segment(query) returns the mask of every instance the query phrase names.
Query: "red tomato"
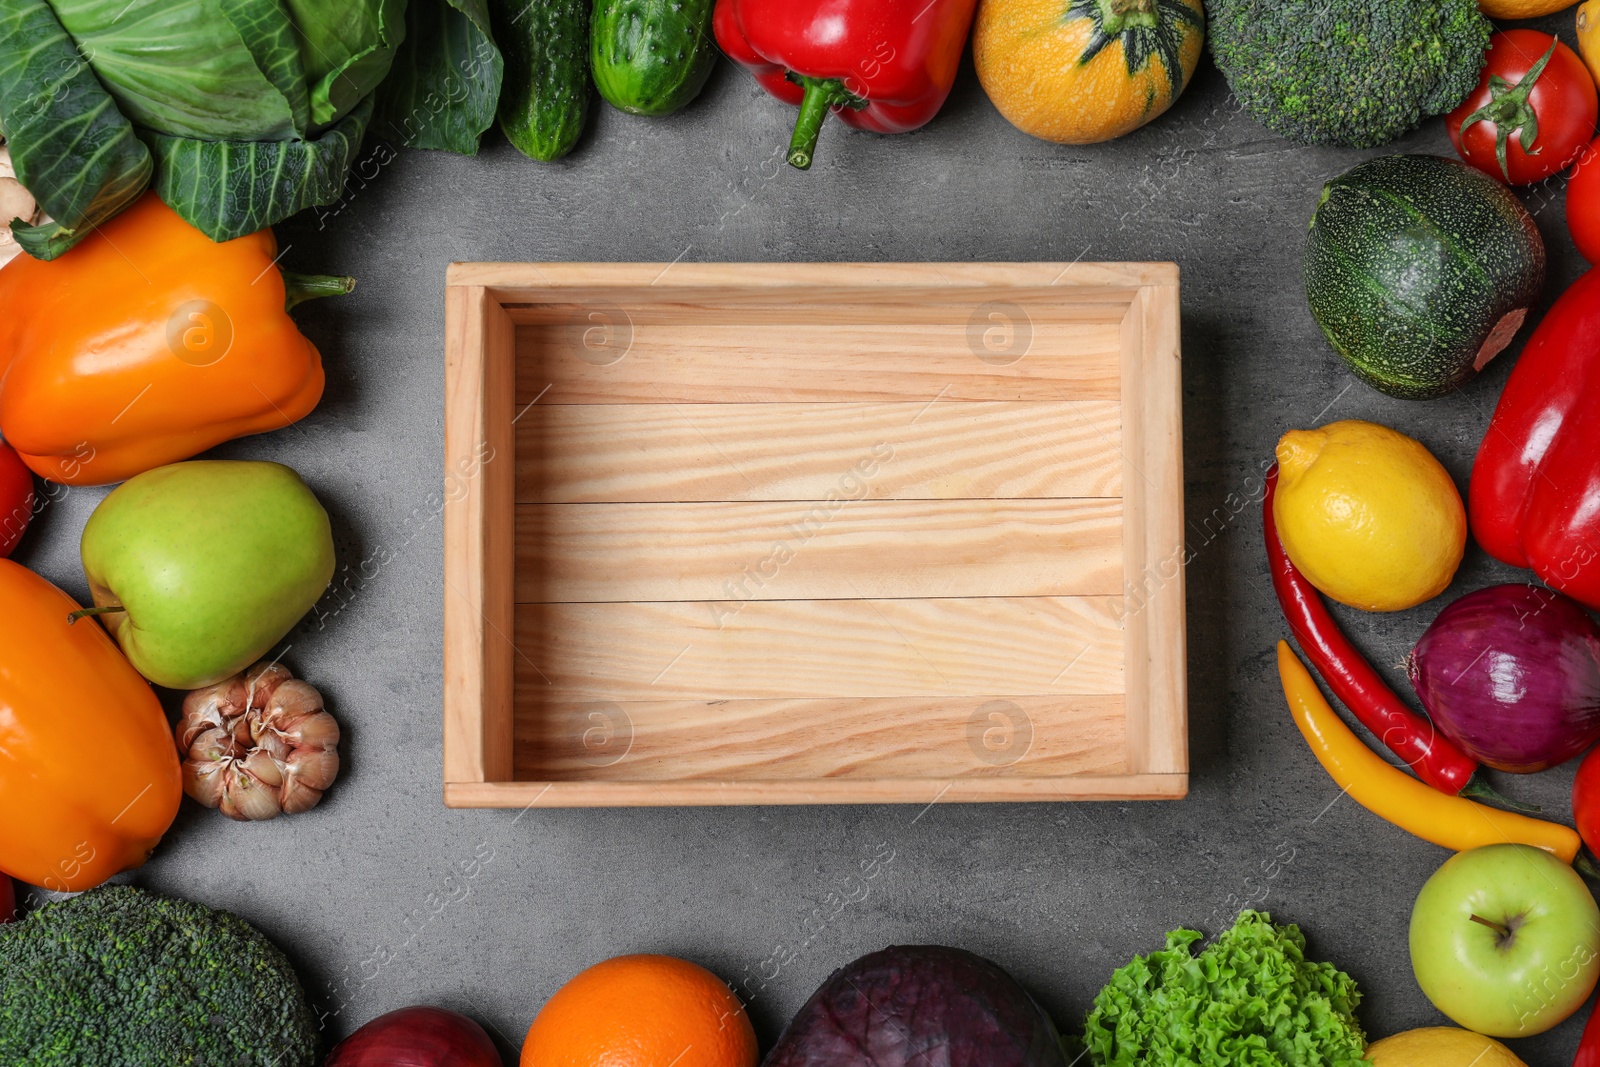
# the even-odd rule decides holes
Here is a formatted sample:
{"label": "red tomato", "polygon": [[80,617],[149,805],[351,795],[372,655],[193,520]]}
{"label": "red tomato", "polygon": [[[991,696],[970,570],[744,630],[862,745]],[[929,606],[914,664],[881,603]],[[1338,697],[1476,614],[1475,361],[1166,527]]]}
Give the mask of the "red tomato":
{"label": "red tomato", "polygon": [[1600,746],[1588,754],[1581,763],[1573,785],[1573,809],[1576,826],[1582,838],[1591,851],[1600,852]]}
{"label": "red tomato", "polygon": [[1573,240],[1581,254],[1593,265],[1600,265],[1600,139],[1596,139],[1582,155],[1571,173],[1567,188],[1566,217]]}
{"label": "red tomato", "polygon": [[20,539],[32,516],[34,501],[32,474],[12,447],[0,440],[0,558],[8,557]]}
{"label": "red tomato", "polygon": [[1448,116],[1446,126],[1452,142],[1463,161],[1499,179],[1518,185],[1538,181],[1562,170],[1580,154],[1594,136],[1600,105],[1595,84],[1579,55],[1550,35],[1523,28],[1494,33],[1477,89]]}

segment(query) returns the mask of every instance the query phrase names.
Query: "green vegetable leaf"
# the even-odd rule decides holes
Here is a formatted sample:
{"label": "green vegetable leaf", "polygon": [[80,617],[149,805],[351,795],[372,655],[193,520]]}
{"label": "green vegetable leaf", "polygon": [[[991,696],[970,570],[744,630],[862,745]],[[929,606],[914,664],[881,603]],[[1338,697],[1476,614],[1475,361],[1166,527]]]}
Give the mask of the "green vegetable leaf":
{"label": "green vegetable leaf", "polygon": [[51,0],[62,25],[83,50],[98,77],[129,119],[144,129],[169,136],[241,141],[293,139],[305,134],[309,112],[297,41],[279,4],[238,0]]}
{"label": "green vegetable leaf", "polygon": [[[405,0],[346,0],[337,4],[322,0],[284,0],[298,32],[300,56],[306,82],[310,83],[311,116],[315,124],[324,125],[345,114],[374,91],[387,74],[406,33]],[[261,0],[231,0],[231,2],[256,6]]]}
{"label": "green vegetable leaf", "polygon": [[1364,1064],[1365,1036],[1353,1013],[1361,998],[1353,979],[1328,963],[1309,962],[1304,958],[1305,940],[1296,925],[1274,926],[1267,914],[1247,910],[1240,913],[1234,926],[1196,956],[1191,948],[1203,935],[1183,928],[1167,934],[1167,948],[1135,959],[1115,972],[1109,984],[1098,994],[1086,1023],[1085,1041],[1092,1063],[1104,1067],[1357,1067]]}
{"label": "green vegetable leaf", "polygon": [[18,178],[55,221],[39,226],[8,220],[21,248],[40,259],[52,259],[71,248],[92,229],[130,204],[148,185],[152,167],[150,154],[135,136],[132,125],[108,95],[44,0],[10,0],[0,8],[0,131],[7,139]]}
{"label": "green vegetable leaf", "polygon": [[379,91],[376,133],[408,147],[438,149],[475,155],[481,135],[495,120],[503,73],[503,58],[493,39],[485,0],[413,0],[408,4],[406,39],[395,58],[392,72]]}
{"label": "green vegetable leaf", "polygon": [[158,163],[156,189],[166,203],[213,240],[222,241],[251,233],[311,206],[330,204],[341,196],[348,169],[355,158],[374,108],[370,96],[334,126],[313,140],[269,142],[221,142],[153,135],[146,136]]}

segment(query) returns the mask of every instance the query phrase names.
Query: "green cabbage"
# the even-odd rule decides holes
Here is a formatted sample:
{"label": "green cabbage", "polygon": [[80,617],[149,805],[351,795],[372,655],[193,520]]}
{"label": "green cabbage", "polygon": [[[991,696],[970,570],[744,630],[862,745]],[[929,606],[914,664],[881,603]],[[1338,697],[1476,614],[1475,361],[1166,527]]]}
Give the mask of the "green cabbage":
{"label": "green cabbage", "polygon": [[217,241],[238,237],[307,208],[335,202],[376,111],[383,135],[402,144],[475,153],[479,136],[494,121],[502,64],[480,0],[227,0],[5,0],[0,25],[0,125],[23,183],[61,227],[30,235],[13,223],[20,242],[33,254],[50,259],[131,202],[148,183],[182,216]]}
{"label": "green cabbage", "polygon": [[1361,998],[1354,980],[1330,964],[1305,961],[1305,939],[1296,925],[1275,926],[1267,914],[1248,910],[1241,912],[1234,926],[1196,956],[1190,947],[1203,939],[1197,931],[1182,929],[1167,934],[1167,948],[1133,960],[1115,972],[1109,984],[1098,994],[1086,1023],[1085,1041],[1092,1064],[1116,1067],[1355,1067],[1364,1063],[1365,1036],[1353,1013]]}

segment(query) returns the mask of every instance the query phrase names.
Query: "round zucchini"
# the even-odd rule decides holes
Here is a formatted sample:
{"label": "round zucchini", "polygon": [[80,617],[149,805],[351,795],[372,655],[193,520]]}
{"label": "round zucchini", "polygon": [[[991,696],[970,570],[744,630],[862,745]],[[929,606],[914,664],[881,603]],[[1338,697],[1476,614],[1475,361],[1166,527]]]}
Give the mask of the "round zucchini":
{"label": "round zucchini", "polygon": [[1409,399],[1435,399],[1463,385],[1512,340],[1542,288],[1546,253],[1537,226],[1514,194],[1502,184],[1457,161],[1433,156],[1403,155],[1373,159],[1326,183],[1312,218],[1304,258],[1304,277],[1310,311],[1334,348],[1359,378],[1388,395]]}
{"label": "round zucchini", "polygon": [[596,89],[610,104],[628,113],[657,116],[674,113],[696,97],[710,74],[716,55],[711,25],[714,0],[595,0],[591,25],[591,66]]}

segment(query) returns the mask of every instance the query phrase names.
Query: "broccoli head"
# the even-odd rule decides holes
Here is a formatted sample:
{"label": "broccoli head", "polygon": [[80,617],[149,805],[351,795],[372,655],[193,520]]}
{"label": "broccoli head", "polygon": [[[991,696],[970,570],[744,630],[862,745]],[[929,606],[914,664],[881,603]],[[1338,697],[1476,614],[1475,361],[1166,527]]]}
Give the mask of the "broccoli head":
{"label": "broccoli head", "polygon": [[1210,49],[1236,97],[1251,115],[1277,134],[1302,143],[1367,148],[1386,144],[1419,124],[1425,117],[1449,111],[1476,87],[1492,27],[1470,0],[1208,0]]}
{"label": "broccoli head", "polygon": [[288,961],[261,933],[230,913],[124,886],[106,886],[42,907],[19,923],[0,927],[0,1064],[38,1067],[311,1067],[317,1051],[317,1023]]}

